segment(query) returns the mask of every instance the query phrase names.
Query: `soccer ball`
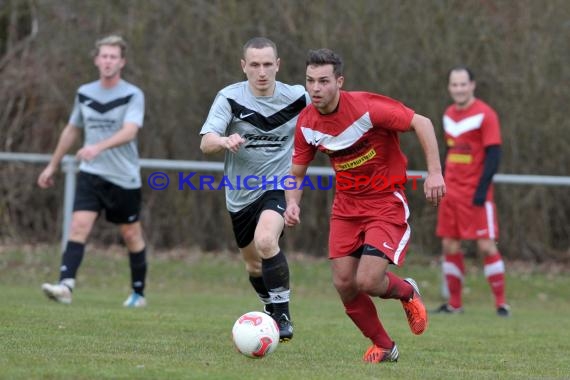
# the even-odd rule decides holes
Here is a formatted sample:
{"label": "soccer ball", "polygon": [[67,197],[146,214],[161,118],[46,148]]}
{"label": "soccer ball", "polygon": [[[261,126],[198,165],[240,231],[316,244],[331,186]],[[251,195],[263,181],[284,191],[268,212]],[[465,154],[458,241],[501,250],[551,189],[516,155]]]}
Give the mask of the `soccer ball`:
{"label": "soccer ball", "polygon": [[253,358],[261,358],[275,351],[279,342],[279,329],[274,319],[270,316],[262,312],[254,311],[245,314],[239,317],[234,324],[232,331],[233,342],[238,351],[244,355]]}

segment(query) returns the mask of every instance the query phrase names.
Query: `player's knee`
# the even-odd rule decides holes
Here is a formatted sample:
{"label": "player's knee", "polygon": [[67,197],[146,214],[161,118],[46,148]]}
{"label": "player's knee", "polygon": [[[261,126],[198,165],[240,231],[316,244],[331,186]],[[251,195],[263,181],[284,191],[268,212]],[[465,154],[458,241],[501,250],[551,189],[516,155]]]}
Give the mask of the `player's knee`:
{"label": "player's knee", "polygon": [[333,283],[337,291],[341,294],[347,293],[353,290],[357,289],[357,287],[356,283],[353,279],[352,277],[344,276],[338,276],[338,275],[333,277]]}
{"label": "player's knee", "polygon": [[488,256],[496,254],[498,250],[497,249],[495,242],[491,240],[481,240],[477,242],[479,252],[483,255]]}
{"label": "player's knee", "polygon": [[278,249],[278,243],[277,239],[273,236],[269,235],[261,235],[255,237],[254,241],[256,249],[262,257],[267,257],[267,256],[275,253]]}
{"label": "player's knee", "polygon": [[257,260],[246,260],[245,263],[245,268],[248,274],[249,274],[254,277],[259,277],[263,274],[262,273],[261,261]]}
{"label": "player's knee", "polygon": [[447,255],[456,253],[460,251],[461,245],[460,241],[453,239],[443,239],[442,244],[442,248],[443,254]]}
{"label": "player's knee", "polygon": [[370,276],[365,277],[363,276],[359,276],[356,280],[356,285],[360,291],[365,293],[368,294],[375,294],[382,290],[383,289],[379,289],[379,288],[382,283],[382,281],[378,281],[377,279],[373,278]]}
{"label": "player's knee", "polygon": [[126,245],[129,246],[141,243],[143,240],[142,232],[139,227],[138,229],[136,226],[126,226],[122,228],[121,229],[121,235]]}
{"label": "player's knee", "polygon": [[70,237],[74,240],[78,240],[78,238],[80,238],[85,239],[89,233],[92,227],[92,223],[87,221],[81,220],[72,220],[72,222],[70,228]]}

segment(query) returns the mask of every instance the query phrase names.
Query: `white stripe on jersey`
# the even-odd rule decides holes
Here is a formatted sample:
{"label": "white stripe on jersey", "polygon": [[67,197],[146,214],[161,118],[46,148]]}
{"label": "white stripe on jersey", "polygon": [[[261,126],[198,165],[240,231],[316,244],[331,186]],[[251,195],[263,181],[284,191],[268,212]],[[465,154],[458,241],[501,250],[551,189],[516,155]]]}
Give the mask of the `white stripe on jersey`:
{"label": "white stripe on jersey", "polygon": [[495,239],[495,235],[494,216],[494,211],[492,202],[486,201],[485,204],[486,216],[487,222],[487,226],[489,233],[489,238],[491,239]]}
{"label": "white stripe on jersey", "polygon": [[454,137],[458,136],[469,131],[479,129],[481,126],[485,114],[481,113],[466,118],[458,122],[456,122],[445,114],[443,121],[444,128],[445,132]]}
{"label": "white stripe on jersey", "polygon": [[398,244],[398,248],[396,250],[394,254],[394,264],[399,265],[399,259],[400,255],[407,245],[409,241],[411,233],[411,228],[407,221],[410,215],[410,212],[407,204],[402,195],[398,192],[392,193],[401,201],[404,208],[405,214],[406,230],[402,238]]}
{"label": "white stripe on jersey", "polygon": [[343,132],[336,136],[329,135],[312,129],[301,126],[301,130],[306,141],[309,144],[317,146],[321,145],[322,146],[329,150],[334,151],[345,149],[351,146],[357,141],[368,131],[373,127],[368,111],[363,116],[358,119],[347,128]]}

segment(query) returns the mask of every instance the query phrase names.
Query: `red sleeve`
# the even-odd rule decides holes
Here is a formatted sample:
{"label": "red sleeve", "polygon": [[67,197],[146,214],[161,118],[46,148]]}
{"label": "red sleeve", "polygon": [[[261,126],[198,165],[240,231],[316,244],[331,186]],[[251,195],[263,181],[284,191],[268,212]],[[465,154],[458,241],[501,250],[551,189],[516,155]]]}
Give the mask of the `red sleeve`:
{"label": "red sleeve", "polygon": [[485,112],[485,116],[482,125],[482,138],[483,146],[487,147],[493,145],[501,145],[502,142],[500,130],[500,125],[498,117],[495,111],[491,109],[489,109]]}
{"label": "red sleeve", "polygon": [[301,112],[296,125],[294,141],[294,147],[293,152],[292,163],[298,165],[307,165],[313,160],[317,150],[316,146],[312,145],[307,142],[305,137],[303,133],[303,128],[308,128],[310,127],[304,126],[306,118],[304,117],[305,113]]}
{"label": "red sleeve", "polygon": [[397,131],[400,132],[404,132],[410,130],[411,122],[415,112],[400,102],[385,96],[374,94],[369,94],[369,107],[370,117],[374,125],[375,126]]}

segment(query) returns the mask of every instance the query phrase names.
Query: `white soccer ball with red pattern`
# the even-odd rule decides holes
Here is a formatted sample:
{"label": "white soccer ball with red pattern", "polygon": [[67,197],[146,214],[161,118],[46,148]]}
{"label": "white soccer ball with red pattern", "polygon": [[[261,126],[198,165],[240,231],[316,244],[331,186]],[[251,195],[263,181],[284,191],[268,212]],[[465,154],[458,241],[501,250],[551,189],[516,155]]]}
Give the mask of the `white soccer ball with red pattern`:
{"label": "white soccer ball with red pattern", "polygon": [[240,316],[236,321],[233,327],[232,332],[233,341],[235,346],[240,353],[252,358],[261,358],[273,352],[277,348],[279,341],[279,329],[277,324],[272,317],[262,312],[253,311]]}

